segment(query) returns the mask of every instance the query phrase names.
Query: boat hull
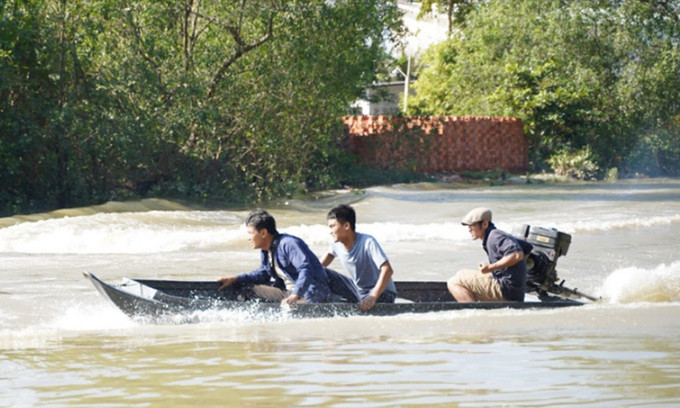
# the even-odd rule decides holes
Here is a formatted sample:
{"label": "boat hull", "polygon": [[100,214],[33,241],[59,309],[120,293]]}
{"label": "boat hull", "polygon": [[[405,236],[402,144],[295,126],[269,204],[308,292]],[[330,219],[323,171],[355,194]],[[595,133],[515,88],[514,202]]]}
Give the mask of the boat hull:
{"label": "boat hull", "polygon": [[242,310],[254,313],[285,313],[290,316],[308,318],[364,315],[389,316],[410,313],[422,313],[469,309],[536,309],[580,306],[584,303],[569,299],[552,298],[541,301],[509,302],[489,302],[457,303],[447,291],[445,282],[395,282],[400,296],[396,303],[379,303],[367,312],[360,311],[357,304],[337,302],[330,303],[302,304],[284,310],[278,302],[268,302],[257,299],[248,287],[230,287],[220,291],[218,282],[210,281],[182,281],[160,280],[126,279],[120,284],[112,285],[104,282],[91,273],[84,273],[85,277],[90,280],[97,290],[127,315],[133,318],[152,319],[170,315],[175,315],[210,310]]}

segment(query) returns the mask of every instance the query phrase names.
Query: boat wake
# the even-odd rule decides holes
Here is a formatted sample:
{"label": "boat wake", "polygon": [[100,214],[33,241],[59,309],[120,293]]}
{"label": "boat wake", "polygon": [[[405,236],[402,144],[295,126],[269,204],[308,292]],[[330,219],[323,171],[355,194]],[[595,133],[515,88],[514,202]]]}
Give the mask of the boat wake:
{"label": "boat wake", "polygon": [[680,214],[668,216],[639,216],[635,217],[615,215],[607,219],[606,215],[592,214],[589,219],[581,220],[577,222],[566,223],[560,226],[560,229],[570,231],[573,233],[584,233],[619,230],[636,230],[676,224],[680,223]]}
{"label": "boat wake", "polygon": [[151,211],[142,213],[102,213],[72,217],[67,217],[20,223],[6,228],[0,228],[0,252],[9,253],[92,254],[122,254],[163,253],[194,249],[212,249],[223,246],[225,242],[245,242],[245,227],[241,226],[241,219],[233,213],[226,212],[174,211]]}
{"label": "boat wake", "polygon": [[298,320],[284,310],[263,311],[255,308],[251,310],[245,308],[237,310],[212,309],[179,313],[171,313],[151,318],[140,317],[130,318],[112,305],[97,301],[97,305],[81,303],[66,305],[60,313],[39,324],[19,329],[0,329],[0,350],[21,350],[58,348],[86,333],[96,333],[100,336],[112,335],[125,337],[133,334],[136,340],[142,341],[143,333],[165,327],[176,327],[188,324],[216,324],[223,325],[227,323],[229,327],[258,325],[259,324]]}
{"label": "boat wake", "polygon": [[0,350],[42,349],[56,347],[69,338],[87,332],[100,332],[128,330],[140,326],[114,307],[108,305],[101,307],[79,303],[69,302],[56,311],[54,316],[45,316],[46,320],[33,325],[20,328],[14,328],[0,329]]}
{"label": "boat wake", "polygon": [[[14,224],[4,227],[0,223],[0,253],[91,254],[136,254],[210,250],[217,251],[246,248],[247,237],[243,223],[243,213],[235,211],[192,211],[188,210],[129,212],[97,212],[90,214],[83,210],[52,218],[16,219]],[[594,211],[580,213],[577,220],[565,220],[556,224],[553,213],[541,216],[533,211],[528,215],[513,218],[512,223],[500,221],[496,224],[501,230],[509,231],[521,224],[539,225],[573,234],[584,234],[608,231],[638,231],[680,224],[680,215],[674,212],[664,215],[605,213]],[[361,223],[361,231],[373,236],[386,246],[396,242],[445,242],[449,245],[462,245],[469,246],[470,238],[466,229],[462,228],[457,218],[446,218],[435,222],[419,223],[405,219],[392,221]],[[316,222],[282,226],[279,230],[299,237],[309,244],[324,247],[329,244],[329,233],[324,214],[320,214]],[[138,207],[123,207],[132,210]]]}

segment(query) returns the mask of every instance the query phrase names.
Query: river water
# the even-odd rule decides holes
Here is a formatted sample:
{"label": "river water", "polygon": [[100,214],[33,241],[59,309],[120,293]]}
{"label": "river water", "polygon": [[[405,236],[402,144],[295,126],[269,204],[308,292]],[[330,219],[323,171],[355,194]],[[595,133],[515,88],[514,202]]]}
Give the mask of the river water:
{"label": "river water", "polygon": [[294,320],[283,313],[264,316],[233,312],[204,312],[192,317],[193,324],[145,323],[130,320],[104,298],[81,275],[87,270],[112,283],[127,277],[208,280],[253,269],[260,258],[247,244],[243,220],[248,210],[198,210],[161,200],[120,203],[0,220],[0,406],[5,407],[493,407],[676,407],[680,398],[680,181],[665,179],[591,184],[535,184],[463,189],[437,184],[400,185],[357,191],[329,192],[309,201],[292,201],[268,208],[277,219],[280,230],[302,237],[320,257],[330,243],[324,215],[335,203],[353,203],[358,213],[358,230],[374,235],[382,244],[399,280],[445,280],[459,268],[472,267],[485,257],[479,241],[472,241],[458,220],[471,208],[482,205],[492,208],[497,226],[506,231],[521,223],[553,228],[573,235],[568,254],[559,259],[558,271],[566,286],[603,298],[600,302],[579,307],[550,310],[466,310],[391,317],[352,317]]}

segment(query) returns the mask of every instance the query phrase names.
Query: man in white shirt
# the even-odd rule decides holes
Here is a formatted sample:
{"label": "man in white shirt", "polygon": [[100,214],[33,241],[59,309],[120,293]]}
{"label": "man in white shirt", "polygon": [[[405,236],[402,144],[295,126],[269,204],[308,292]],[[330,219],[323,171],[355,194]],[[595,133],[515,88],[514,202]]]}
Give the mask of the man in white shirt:
{"label": "man in white shirt", "polygon": [[327,269],[329,284],[332,290],[339,287],[350,287],[354,292],[354,296],[345,296],[346,300],[358,302],[360,310],[365,311],[370,309],[377,303],[393,303],[397,294],[395,285],[392,279],[393,271],[388,259],[375,238],[370,235],[356,232],[356,215],[354,209],[348,205],[338,205],[330,210],[327,216],[328,225],[334,241],[331,245],[329,251],[321,259],[321,263],[325,268],[337,257],[346,271],[351,276],[352,280],[332,270]]}

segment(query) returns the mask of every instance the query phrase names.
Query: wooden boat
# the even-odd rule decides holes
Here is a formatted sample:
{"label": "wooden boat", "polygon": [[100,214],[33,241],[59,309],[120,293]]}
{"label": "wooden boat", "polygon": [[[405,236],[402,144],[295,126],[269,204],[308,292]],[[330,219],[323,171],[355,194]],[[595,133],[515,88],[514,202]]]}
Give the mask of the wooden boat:
{"label": "wooden boat", "polygon": [[85,272],[84,276],[91,281],[99,292],[114,303],[119,309],[132,318],[154,319],[165,316],[187,314],[198,311],[217,310],[243,310],[255,313],[287,313],[295,317],[327,317],[361,315],[372,315],[387,316],[408,313],[419,313],[466,309],[535,309],[580,306],[583,302],[554,296],[542,296],[533,300],[521,302],[491,302],[459,303],[455,301],[446,288],[446,282],[436,281],[407,281],[395,282],[399,296],[397,302],[389,304],[376,304],[369,312],[361,312],[356,304],[339,302],[298,305],[285,311],[278,302],[269,302],[256,298],[248,287],[232,286],[220,291],[218,281],[189,281],[132,279],[126,278],[119,284],[107,284],[93,274]]}

